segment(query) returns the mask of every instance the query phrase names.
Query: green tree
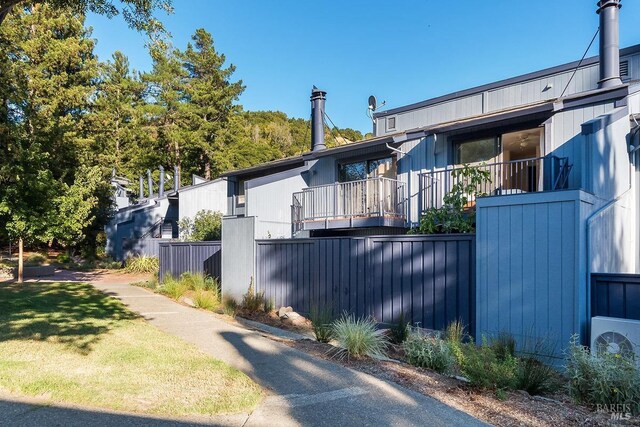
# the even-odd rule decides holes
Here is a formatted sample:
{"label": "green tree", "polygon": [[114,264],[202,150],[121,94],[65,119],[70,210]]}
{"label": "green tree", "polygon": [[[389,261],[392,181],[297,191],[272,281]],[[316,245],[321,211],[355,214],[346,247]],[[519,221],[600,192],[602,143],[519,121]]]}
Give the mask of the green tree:
{"label": "green tree", "polygon": [[180,232],[181,239],[187,241],[213,241],[221,239],[222,215],[220,212],[214,212],[210,210],[202,210],[197,212],[194,218],[187,217],[179,221],[178,225]]}
{"label": "green tree", "polygon": [[154,15],[158,9],[170,14],[173,10],[170,0],[118,0],[119,7],[111,0],[0,0],[0,26],[14,7],[27,7],[37,4],[45,4],[55,11],[59,11],[64,14],[69,11],[73,13],[83,15],[90,11],[111,18],[122,13],[125,21],[133,28],[139,31],[143,31],[153,37],[163,33],[164,29],[161,23]]}
{"label": "green tree", "polygon": [[42,152],[40,145],[36,143],[23,145],[19,141],[10,146],[11,158],[9,162],[3,161],[0,165],[0,219],[9,238],[18,240],[19,252],[18,283],[23,281],[23,254],[24,244],[49,241],[53,236],[52,227],[56,220],[56,211],[54,206],[51,202],[59,192],[59,185],[50,172],[47,163],[47,153]]}
{"label": "green tree", "polygon": [[232,82],[231,78],[236,68],[232,63],[225,67],[226,56],[217,52],[211,34],[203,29],[198,29],[192,37],[193,43],[189,43],[180,57],[186,71],[185,96],[182,112],[184,123],[189,131],[188,152],[192,159],[190,163],[203,167],[190,172],[201,174],[208,179],[223,172],[226,165],[226,133],[229,126],[230,116],[239,110],[234,103],[245,89],[241,81]]}

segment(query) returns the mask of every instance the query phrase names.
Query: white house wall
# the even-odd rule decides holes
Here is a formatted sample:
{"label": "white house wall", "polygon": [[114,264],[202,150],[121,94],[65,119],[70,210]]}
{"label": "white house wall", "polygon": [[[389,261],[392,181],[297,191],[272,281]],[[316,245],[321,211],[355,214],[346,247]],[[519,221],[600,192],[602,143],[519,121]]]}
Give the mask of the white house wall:
{"label": "white house wall", "polygon": [[187,217],[194,218],[197,213],[202,210],[218,211],[224,215],[228,215],[227,190],[228,185],[227,180],[219,179],[217,180],[203,183],[193,186],[181,188],[179,191],[179,219],[182,220]]}

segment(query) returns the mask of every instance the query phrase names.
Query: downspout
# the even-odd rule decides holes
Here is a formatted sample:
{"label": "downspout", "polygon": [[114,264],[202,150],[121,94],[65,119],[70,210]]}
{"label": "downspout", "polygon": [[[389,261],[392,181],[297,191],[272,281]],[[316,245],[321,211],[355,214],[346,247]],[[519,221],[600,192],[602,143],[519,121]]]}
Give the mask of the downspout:
{"label": "downspout", "polygon": [[616,197],[610,200],[603,206],[599,208],[587,218],[586,227],[586,251],[587,289],[587,314],[588,312],[587,321],[587,335],[590,335],[591,305],[591,276],[592,272],[591,263],[591,227],[593,222],[599,217],[613,207],[632,190],[632,182],[634,174],[630,172],[629,179],[628,188]]}

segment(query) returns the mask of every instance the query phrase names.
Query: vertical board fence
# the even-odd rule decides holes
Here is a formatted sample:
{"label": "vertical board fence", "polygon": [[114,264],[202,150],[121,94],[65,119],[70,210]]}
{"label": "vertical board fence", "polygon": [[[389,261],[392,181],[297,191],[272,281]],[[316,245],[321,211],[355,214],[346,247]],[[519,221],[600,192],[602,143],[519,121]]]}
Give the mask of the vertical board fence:
{"label": "vertical board fence", "polygon": [[161,243],[159,249],[159,279],[161,283],[168,274],[178,278],[182,273],[188,272],[195,273],[203,273],[219,280],[221,276],[221,256],[222,246],[220,241],[209,241],[205,242],[171,242]]}
{"label": "vertical board fence", "polygon": [[469,326],[471,333],[475,331],[475,241],[474,235],[440,235],[436,236],[398,236],[321,238],[256,241],[256,288],[273,300],[277,307],[290,305],[297,311],[308,314],[313,307],[330,313],[335,317],[344,311],[360,316],[372,315],[378,322],[389,324],[397,322],[403,313],[406,322],[430,329],[444,329],[449,322],[459,319]]}
{"label": "vertical board fence", "polygon": [[634,274],[594,274],[591,275],[591,287],[592,316],[601,316],[640,320],[640,275]]}

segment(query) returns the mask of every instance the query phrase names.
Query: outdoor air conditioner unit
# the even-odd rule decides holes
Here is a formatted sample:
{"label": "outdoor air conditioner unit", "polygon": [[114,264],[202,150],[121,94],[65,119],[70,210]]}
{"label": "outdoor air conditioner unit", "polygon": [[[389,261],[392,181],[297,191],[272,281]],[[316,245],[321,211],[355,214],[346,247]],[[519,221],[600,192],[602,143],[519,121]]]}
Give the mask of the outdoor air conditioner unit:
{"label": "outdoor air conditioner unit", "polygon": [[638,365],[640,366],[640,321],[636,320],[597,316],[592,318],[591,329],[591,350],[593,354],[601,354],[605,352],[616,354],[633,354]]}

